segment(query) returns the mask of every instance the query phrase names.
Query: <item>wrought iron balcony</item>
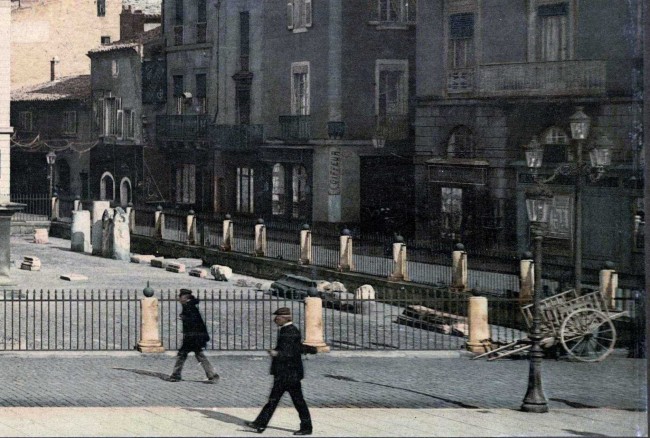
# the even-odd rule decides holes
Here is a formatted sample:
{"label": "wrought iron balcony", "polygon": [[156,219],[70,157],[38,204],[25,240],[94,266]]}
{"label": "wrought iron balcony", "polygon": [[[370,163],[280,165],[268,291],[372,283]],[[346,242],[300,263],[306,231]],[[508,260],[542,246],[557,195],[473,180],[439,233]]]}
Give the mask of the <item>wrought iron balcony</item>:
{"label": "wrought iron balcony", "polygon": [[203,114],[201,115],[160,115],[156,116],[156,135],[158,140],[173,140],[177,141],[200,140],[207,140],[208,115]]}
{"label": "wrought iron balcony", "polygon": [[281,129],[281,138],[286,141],[305,141],[311,139],[311,117],[308,115],[284,115],[279,117],[279,121]]}
{"label": "wrought iron balcony", "polygon": [[212,125],[210,128],[210,137],[213,147],[224,150],[233,151],[238,151],[251,150],[263,142],[264,138],[263,125]]}
{"label": "wrought iron balcony", "polygon": [[408,115],[404,114],[405,115],[386,115],[376,116],[376,135],[388,140],[403,140],[409,138],[410,131]]}
{"label": "wrought iron balcony", "polygon": [[552,96],[581,95],[597,95],[606,92],[606,68],[605,61],[589,60],[574,60],[566,61],[519,63],[483,65],[473,69],[451,70],[447,76],[447,90],[449,94],[469,93],[473,96],[490,97]]}

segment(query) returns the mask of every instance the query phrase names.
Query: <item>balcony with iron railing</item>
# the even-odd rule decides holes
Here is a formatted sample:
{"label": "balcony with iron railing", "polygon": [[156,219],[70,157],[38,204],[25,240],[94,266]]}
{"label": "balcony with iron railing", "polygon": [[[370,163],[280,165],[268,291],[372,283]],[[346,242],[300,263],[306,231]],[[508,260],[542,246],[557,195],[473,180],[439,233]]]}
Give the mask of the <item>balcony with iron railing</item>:
{"label": "balcony with iron railing", "polygon": [[484,97],[558,96],[575,95],[598,95],[606,92],[606,61],[590,60],[562,61],[519,63],[481,65],[475,68],[450,70],[447,75],[447,91],[449,95],[463,94],[473,97],[477,96]]}
{"label": "balcony with iron railing", "polygon": [[304,141],[308,140],[312,137],[311,126],[311,116],[307,115],[282,115],[278,117],[281,130],[281,138],[285,141]]}
{"label": "balcony with iron railing", "polygon": [[156,115],[156,136],[158,140],[164,141],[168,140],[181,141],[206,140],[208,129],[208,115],[204,114],[198,115]]}
{"label": "balcony with iron railing", "polygon": [[211,125],[209,129],[212,148],[213,147],[223,150],[234,151],[244,151],[253,149],[264,141],[264,134],[263,125]]}

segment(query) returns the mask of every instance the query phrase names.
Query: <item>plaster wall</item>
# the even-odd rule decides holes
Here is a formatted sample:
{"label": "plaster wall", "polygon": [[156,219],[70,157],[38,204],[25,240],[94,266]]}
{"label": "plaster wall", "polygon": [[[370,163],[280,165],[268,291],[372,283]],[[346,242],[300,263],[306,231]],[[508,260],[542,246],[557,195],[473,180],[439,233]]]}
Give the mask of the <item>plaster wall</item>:
{"label": "plaster wall", "polygon": [[90,60],[86,55],[89,50],[100,46],[102,36],[109,36],[112,42],[120,39],[119,18],[122,4],[121,0],[106,0],[106,14],[102,17],[97,17],[97,3],[84,0],[47,0],[40,2],[25,2],[21,8],[14,8],[11,12],[11,49],[12,63],[11,80],[12,88],[44,82],[50,80],[50,60],[55,56],[60,60],[56,67],[56,76],[60,77],[88,73],[90,69]]}

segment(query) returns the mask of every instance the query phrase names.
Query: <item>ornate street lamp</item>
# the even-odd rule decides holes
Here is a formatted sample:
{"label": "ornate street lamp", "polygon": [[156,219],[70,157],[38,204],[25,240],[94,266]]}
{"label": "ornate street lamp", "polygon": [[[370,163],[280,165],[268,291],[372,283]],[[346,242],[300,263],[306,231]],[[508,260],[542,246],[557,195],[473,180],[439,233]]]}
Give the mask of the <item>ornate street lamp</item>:
{"label": "ornate street lamp", "polygon": [[582,170],[583,166],[582,145],[589,133],[591,122],[590,118],[583,112],[583,107],[577,107],[576,112],[569,118],[572,138],[576,141],[576,155],[575,153],[576,165],[575,190],[574,229],[575,236],[574,241],[574,260],[575,290],[578,296],[581,294],[582,262]]}
{"label": "ornate street lamp", "polygon": [[[590,162],[585,165],[583,155],[583,143],[589,136],[591,125],[591,120],[584,112],[582,107],[577,107],[575,112],[569,119],[572,139],[575,140],[575,162],[561,163],[549,178],[538,180],[536,177],[536,182],[544,184],[552,181],[560,175],[565,176],[575,176],[574,195],[575,204],[574,208],[573,247],[575,289],[577,294],[581,294],[582,264],[582,191],[583,177],[588,174],[592,182],[600,179],[611,162],[612,147],[613,143],[605,134],[601,134],[589,153]],[[523,147],[526,157],[526,163],[535,178],[538,170],[542,165],[543,159],[543,148],[534,136],[530,143]]]}
{"label": "ornate street lamp", "polygon": [[51,199],[53,195],[53,181],[54,177],[53,172],[53,167],[55,163],[56,159],[56,155],[54,151],[51,151],[46,154],[46,158],[48,166],[49,191],[49,198]]}
{"label": "ornate street lamp", "polygon": [[552,194],[540,185],[526,192],[526,207],[534,242],[534,278],[533,317],[531,330],[529,336],[532,345],[529,351],[529,370],[528,389],[520,409],[526,412],[543,413],[548,411],[547,401],[542,388],[542,379],[541,364],[543,353],[540,342],[542,338],[540,327],[541,317],[539,305],[542,288],[541,282],[542,262],[542,243],[544,230],[549,220]]}

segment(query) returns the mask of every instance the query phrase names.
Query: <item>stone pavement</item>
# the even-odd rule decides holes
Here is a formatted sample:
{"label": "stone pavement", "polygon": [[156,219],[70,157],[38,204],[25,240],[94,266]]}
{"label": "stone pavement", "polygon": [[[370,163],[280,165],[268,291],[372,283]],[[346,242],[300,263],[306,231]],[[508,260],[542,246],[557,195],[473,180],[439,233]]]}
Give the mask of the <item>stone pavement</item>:
{"label": "stone pavement", "polygon": [[[547,414],[530,414],[517,411],[526,392],[528,362],[524,360],[474,361],[461,352],[333,352],[309,357],[305,362],[306,378],[303,382],[305,396],[313,412],[316,436],[595,436],[600,435],[647,436],[646,360],[627,359],[621,351],[601,363],[594,364],[547,360],[543,361],[543,383],[551,412]],[[266,399],[272,382],[268,373],[269,361],[264,353],[207,353],[222,378],[216,384],[207,384],[201,368],[192,358],[187,362],[181,382],[171,383],[164,380],[173,366],[174,351],[158,355],[130,352],[5,352],[0,355],[3,383],[0,393],[0,435],[173,436],[251,436],[242,422],[254,419]],[[299,425],[289,397],[285,396],[265,435],[286,436]]]}
{"label": "stone pavement", "polygon": [[[550,409],[548,414],[529,414],[518,411],[527,386],[528,364],[527,360],[471,361],[468,355],[458,351],[412,352],[353,352],[338,351],[307,357],[304,390],[314,418],[316,436],[647,436],[646,360],[625,358],[625,351],[619,351],[598,364],[543,360],[543,382]],[[130,352],[6,352],[0,353],[0,436],[256,436],[244,426],[244,421],[254,419],[270,391],[269,360],[263,352],[207,352],[222,378],[216,385],[206,384],[200,366],[190,357],[181,382],[164,382],[173,365],[175,351],[153,356]],[[103,289],[142,290],[148,280],[155,289],[228,289],[267,286],[270,282],[237,275],[229,283],[197,278],[144,265],[122,262],[71,252],[67,240],[53,238],[45,245],[31,243],[31,238],[12,237],[12,278],[17,282],[16,289]],[[289,436],[298,426],[298,418],[286,395],[264,436]],[[17,269],[24,256],[40,257],[43,270],[30,272]],[[69,272],[88,276],[88,281],[70,282],[57,278]]]}

